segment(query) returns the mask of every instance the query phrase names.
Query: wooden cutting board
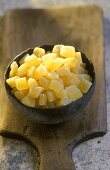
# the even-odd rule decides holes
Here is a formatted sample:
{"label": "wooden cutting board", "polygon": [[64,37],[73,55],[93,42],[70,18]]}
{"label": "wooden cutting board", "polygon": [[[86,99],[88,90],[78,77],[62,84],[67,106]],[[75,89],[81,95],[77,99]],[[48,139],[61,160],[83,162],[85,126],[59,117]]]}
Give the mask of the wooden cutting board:
{"label": "wooden cutting board", "polygon": [[80,114],[70,121],[61,124],[53,125],[45,125],[34,123],[30,121],[15,109],[8,99],[4,89],[4,85],[2,81],[1,85],[0,102],[0,113],[2,113],[2,116],[0,120],[0,133],[2,136],[25,140],[26,141],[30,141],[38,148],[40,156],[40,170],[75,170],[74,164],[71,157],[72,152],[73,148],[82,142],[91,138],[95,137],[100,136],[106,133],[107,124],[106,117],[105,85],[104,74],[104,59],[103,36],[103,17],[102,12],[100,8],[96,6],[85,6],[81,7],[75,7],[52,9],[20,10],[16,10],[8,11],[4,17],[3,30],[2,53],[2,61],[0,58],[1,66],[1,74],[2,78],[7,65],[11,59],[15,57],[19,53],[27,48],[32,47],[39,46],[43,44],[66,44],[73,45],[79,50],[86,54],[89,58],[90,57],[94,64],[96,73],[96,87],[95,92],[92,98],[84,112]]}

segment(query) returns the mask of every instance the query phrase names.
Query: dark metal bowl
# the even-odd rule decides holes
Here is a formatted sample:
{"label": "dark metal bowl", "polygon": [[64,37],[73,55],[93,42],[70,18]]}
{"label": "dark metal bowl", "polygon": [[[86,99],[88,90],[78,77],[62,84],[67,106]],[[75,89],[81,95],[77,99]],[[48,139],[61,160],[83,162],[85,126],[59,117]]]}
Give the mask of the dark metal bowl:
{"label": "dark metal bowl", "polygon": [[[69,104],[68,105],[54,108],[33,108],[26,106],[23,104],[12,94],[10,86],[6,83],[6,79],[8,79],[9,78],[10,66],[13,61],[15,61],[18,63],[20,59],[24,57],[27,54],[31,54],[33,53],[33,49],[26,49],[28,50],[24,51],[18,55],[11,61],[6,70],[5,75],[5,85],[6,91],[10,100],[15,107],[23,114],[29,118],[30,120],[41,123],[48,124],[54,124],[63,122],[70,119],[76,115],[83,110],[90,100],[95,88],[95,73],[93,65],[91,61],[82,53],[82,59],[85,64],[86,62],[86,69],[87,69],[89,74],[92,78],[92,85],[87,93],[77,100],[72,102]],[[44,51],[52,51],[53,47],[53,45],[42,45],[44,46],[40,46],[46,50]]]}

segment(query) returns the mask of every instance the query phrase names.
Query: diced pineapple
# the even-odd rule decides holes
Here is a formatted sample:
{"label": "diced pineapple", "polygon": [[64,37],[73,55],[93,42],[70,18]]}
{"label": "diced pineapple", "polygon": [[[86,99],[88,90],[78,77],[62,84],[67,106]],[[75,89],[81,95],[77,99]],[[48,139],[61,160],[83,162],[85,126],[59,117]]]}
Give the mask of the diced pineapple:
{"label": "diced pineapple", "polygon": [[46,90],[50,89],[49,88],[50,80],[44,77],[40,77],[39,80],[39,85],[45,89]]}
{"label": "diced pineapple", "polygon": [[71,103],[72,101],[72,100],[68,98],[64,98],[60,100],[59,99],[56,103],[56,106],[64,106]]}
{"label": "diced pineapple", "polygon": [[64,64],[65,66],[70,68],[73,67],[75,60],[75,58],[68,58],[64,59]]}
{"label": "diced pineapple", "polygon": [[19,62],[20,66],[21,65],[25,63],[25,58],[30,55],[28,54],[26,54]]}
{"label": "diced pineapple", "polygon": [[35,66],[36,67],[40,65],[41,61],[41,59],[36,57],[36,55],[32,54],[33,55],[28,55],[25,59],[25,63],[26,63],[30,66],[28,67]]}
{"label": "diced pineapple", "polygon": [[92,81],[92,77],[91,79],[90,75],[86,74],[78,74],[79,78],[85,78],[83,79],[87,80],[91,82]]}
{"label": "diced pineapple", "polygon": [[80,79],[79,78],[76,74],[73,73],[71,74],[72,78],[72,84],[76,85],[78,88],[80,84]]}
{"label": "diced pineapple", "polygon": [[31,107],[35,107],[35,100],[29,97],[30,96],[26,96],[20,101],[25,105]]}
{"label": "diced pineapple", "polygon": [[52,73],[48,73],[46,76],[46,78],[51,79],[49,80],[55,79],[59,79],[59,77],[57,73],[55,72],[50,72]]}
{"label": "diced pineapple", "polygon": [[87,93],[92,84],[90,81],[83,79],[85,78],[80,78],[80,89],[83,93]]}
{"label": "diced pineapple", "polygon": [[82,98],[82,94],[80,90],[80,89],[77,88],[77,86],[73,85],[66,87],[66,89],[65,89],[68,97],[74,101],[80,98],[81,96]]}
{"label": "diced pineapple", "polygon": [[16,76],[11,78],[10,78],[6,80],[7,84],[12,88],[16,87],[15,80],[19,78],[20,77]]}
{"label": "diced pineapple", "polygon": [[34,54],[38,57],[43,57],[41,56],[45,55],[45,50],[44,49],[39,47],[35,47],[33,51]]}
{"label": "diced pineapple", "polygon": [[30,88],[29,90],[29,94],[28,95],[32,98],[38,98],[40,94],[44,91],[44,88],[42,87],[36,87],[34,88]]}
{"label": "diced pineapple", "polygon": [[9,75],[9,77],[13,77],[17,75],[18,67],[18,65],[16,61],[13,61],[11,65],[10,66],[10,70],[11,68]]}
{"label": "diced pineapple", "polygon": [[45,92],[46,96],[47,96],[47,100],[48,102],[52,102],[56,100],[56,97],[54,92],[52,91],[47,90],[49,91]]}
{"label": "diced pineapple", "polygon": [[73,58],[75,59],[73,64],[70,69],[71,71],[72,72],[76,74],[77,74],[80,68],[80,62],[77,58]]}
{"label": "diced pineapple", "polygon": [[80,52],[76,52],[75,54],[75,58],[77,58],[80,64],[82,63],[82,59],[81,54]]}
{"label": "diced pineapple", "polygon": [[27,74],[28,69],[29,67],[27,63],[25,63],[21,65],[18,69],[17,75],[21,77]]}
{"label": "diced pineapple", "polygon": [[64,59],[62,58],[56,58],[53,62],[53,64],[51,66],[50,71],[55,71],[59,69],[57,68],[60,68],[64,63]]}
{"label": "diced pineapple", "polygon": [[55,58],[57,58],[57,55],[54,53],[47,53],[49,54],[44,54],[46,55],[42,56],[42,61],[44,65],[47,69],[51,68],[52,65]]}
{"label": "diced pineapple", "polygon": [[49,86],[49,90],[50,89],[56,92],[64,89],[63,81],[61,79],[57,80],[59,79],[55,79],[53,80],[52,80]]}
{"label": "diced pineapple", "polygon": [[65,92],[65,90],[61,90],[55,93],[56,97],[60,99],[68,97],[67,96]]}
{"label": "diced pineapple", "polygon": [[19,100],[21,101],[28,93],[28,90],[19,90],[21,91],[16,91],[15,93],[15,97]]}
{"label": "diced pineapple", "polygon": [[17,90],[21,90],[28,89],[29,88],[28,83],[25,77],[21,78],[19,78],[15,79],[16,86]]}
{"label": "diced pineapple", "polygon": [[36,69],[35,76],[36,80],[40,78],[42,76],[48,75],[46,74],[48,73],[46,68],[43,64],[39,64],[41,65]]}
{"label": "diced pineapple", "polygon": [[39,102],[38,105],[41,106],[46,106],[47,104],[47,96],[43,93],[44,94],[40,94],[39,98]]}
{"label": "diced pineapple", "polygon": [[31,66],[28,70],[27,72],[27,76],[31,78],[35,78],[36,67],[35,66]]}
{"label": "diced pineapple", "polygon": [[86,63],[81,63],[80,65],[81,67],[86,68]]}
{"label": "diced pineapple", "polygon": [[17,91],[16,87],[15,87],[11,90],[12,94],[15,94],[16,90]]}
{"label": "diced pineapple", "polygon": [[60,48],[64,46],[65,45],[55,45],[53,48],[52,52],[57,54],[59,57],[60,53]]}
{"label": "diced pineapple", "polygon": [[75,48],[71,46],[64,46],[60,48],[60,55],[65,58],[72,57],[76,56],[75,55]]}
{"label": "diced pineapple", "polygon": [[29,78],[28,81],[29,88],[32,88],[30,89],[38,87],[38,84],[36,80],[32,78]]}
{"label": "diced pineapple", "polygon": [[70,69],[66,67],[62,66],[64,67],[60,67],[57,71],[57,73],[60,77],[65,76],[70,76],[71,74]]}
{"label": "diced pineapple", "polygon": [[82,67],[80,66],[78,73],[81,74],[88,74],[88,71]]}

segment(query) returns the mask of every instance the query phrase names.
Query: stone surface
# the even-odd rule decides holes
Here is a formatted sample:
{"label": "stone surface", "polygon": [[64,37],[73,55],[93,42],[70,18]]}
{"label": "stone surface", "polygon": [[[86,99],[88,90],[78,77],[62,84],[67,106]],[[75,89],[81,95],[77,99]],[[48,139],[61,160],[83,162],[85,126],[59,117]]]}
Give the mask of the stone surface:
{"label": "stone surface", "polygon": [[[105,0],[107,1],[101,0],[76,0],[78,1],[72,0],[23,0],[10,0],[10,2],[7,0],[0,0],[0,15],[3,15],[4,13],[7,9],[20,8],[36,8],[52,6],[69,5],[75,5],[96,4],[102,7],[104,12],[104,25],[105,47],[105,59],[106,71],[105,69],[106,75],[106,88],[107,98],[108,128],[108,133],[103,137],[90,140],[78,146],[73,152],[74,156],[74,160],[76,165],[77,170],[110,170],[110,142],[109,144],[110,138],[110,54],[109,50],[110,46],[110,0]],[[36,170],[38,169],[39,159],[37,152],[29,146],[23,142],[10,139],[4,140],[0,137],[0,170]],[[33,163],[36,162],[36,164]],[[21,146],[22,143],[22,148]]]}

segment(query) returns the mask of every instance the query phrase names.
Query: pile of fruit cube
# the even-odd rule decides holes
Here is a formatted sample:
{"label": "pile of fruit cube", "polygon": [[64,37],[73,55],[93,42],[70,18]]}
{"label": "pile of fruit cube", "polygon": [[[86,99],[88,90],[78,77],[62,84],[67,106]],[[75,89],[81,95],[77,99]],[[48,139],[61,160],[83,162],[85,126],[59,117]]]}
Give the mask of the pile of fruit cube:
{"label": "pile of fruit cube", "polygon": [[17,63],[16,61],[13,61],[10,67],[10,70],[9,77],[6,81],[8,85],[12,88],[11,92],[15,95],[15,97],[19,100],[25,105],[31,107],[49,107],[47,108],[63,106],[68,104],[78,99],[84,95],[86,93],[87,93],[92,84],[92,80],[86,69],[86,64],[82,62],[81,52],[76,52],[74,46],[55,45],[52,50],[50,53],[50,51],[46,52],[43,48],[38,47],[34,48],[33,52],[31,55],[27,54]]}

